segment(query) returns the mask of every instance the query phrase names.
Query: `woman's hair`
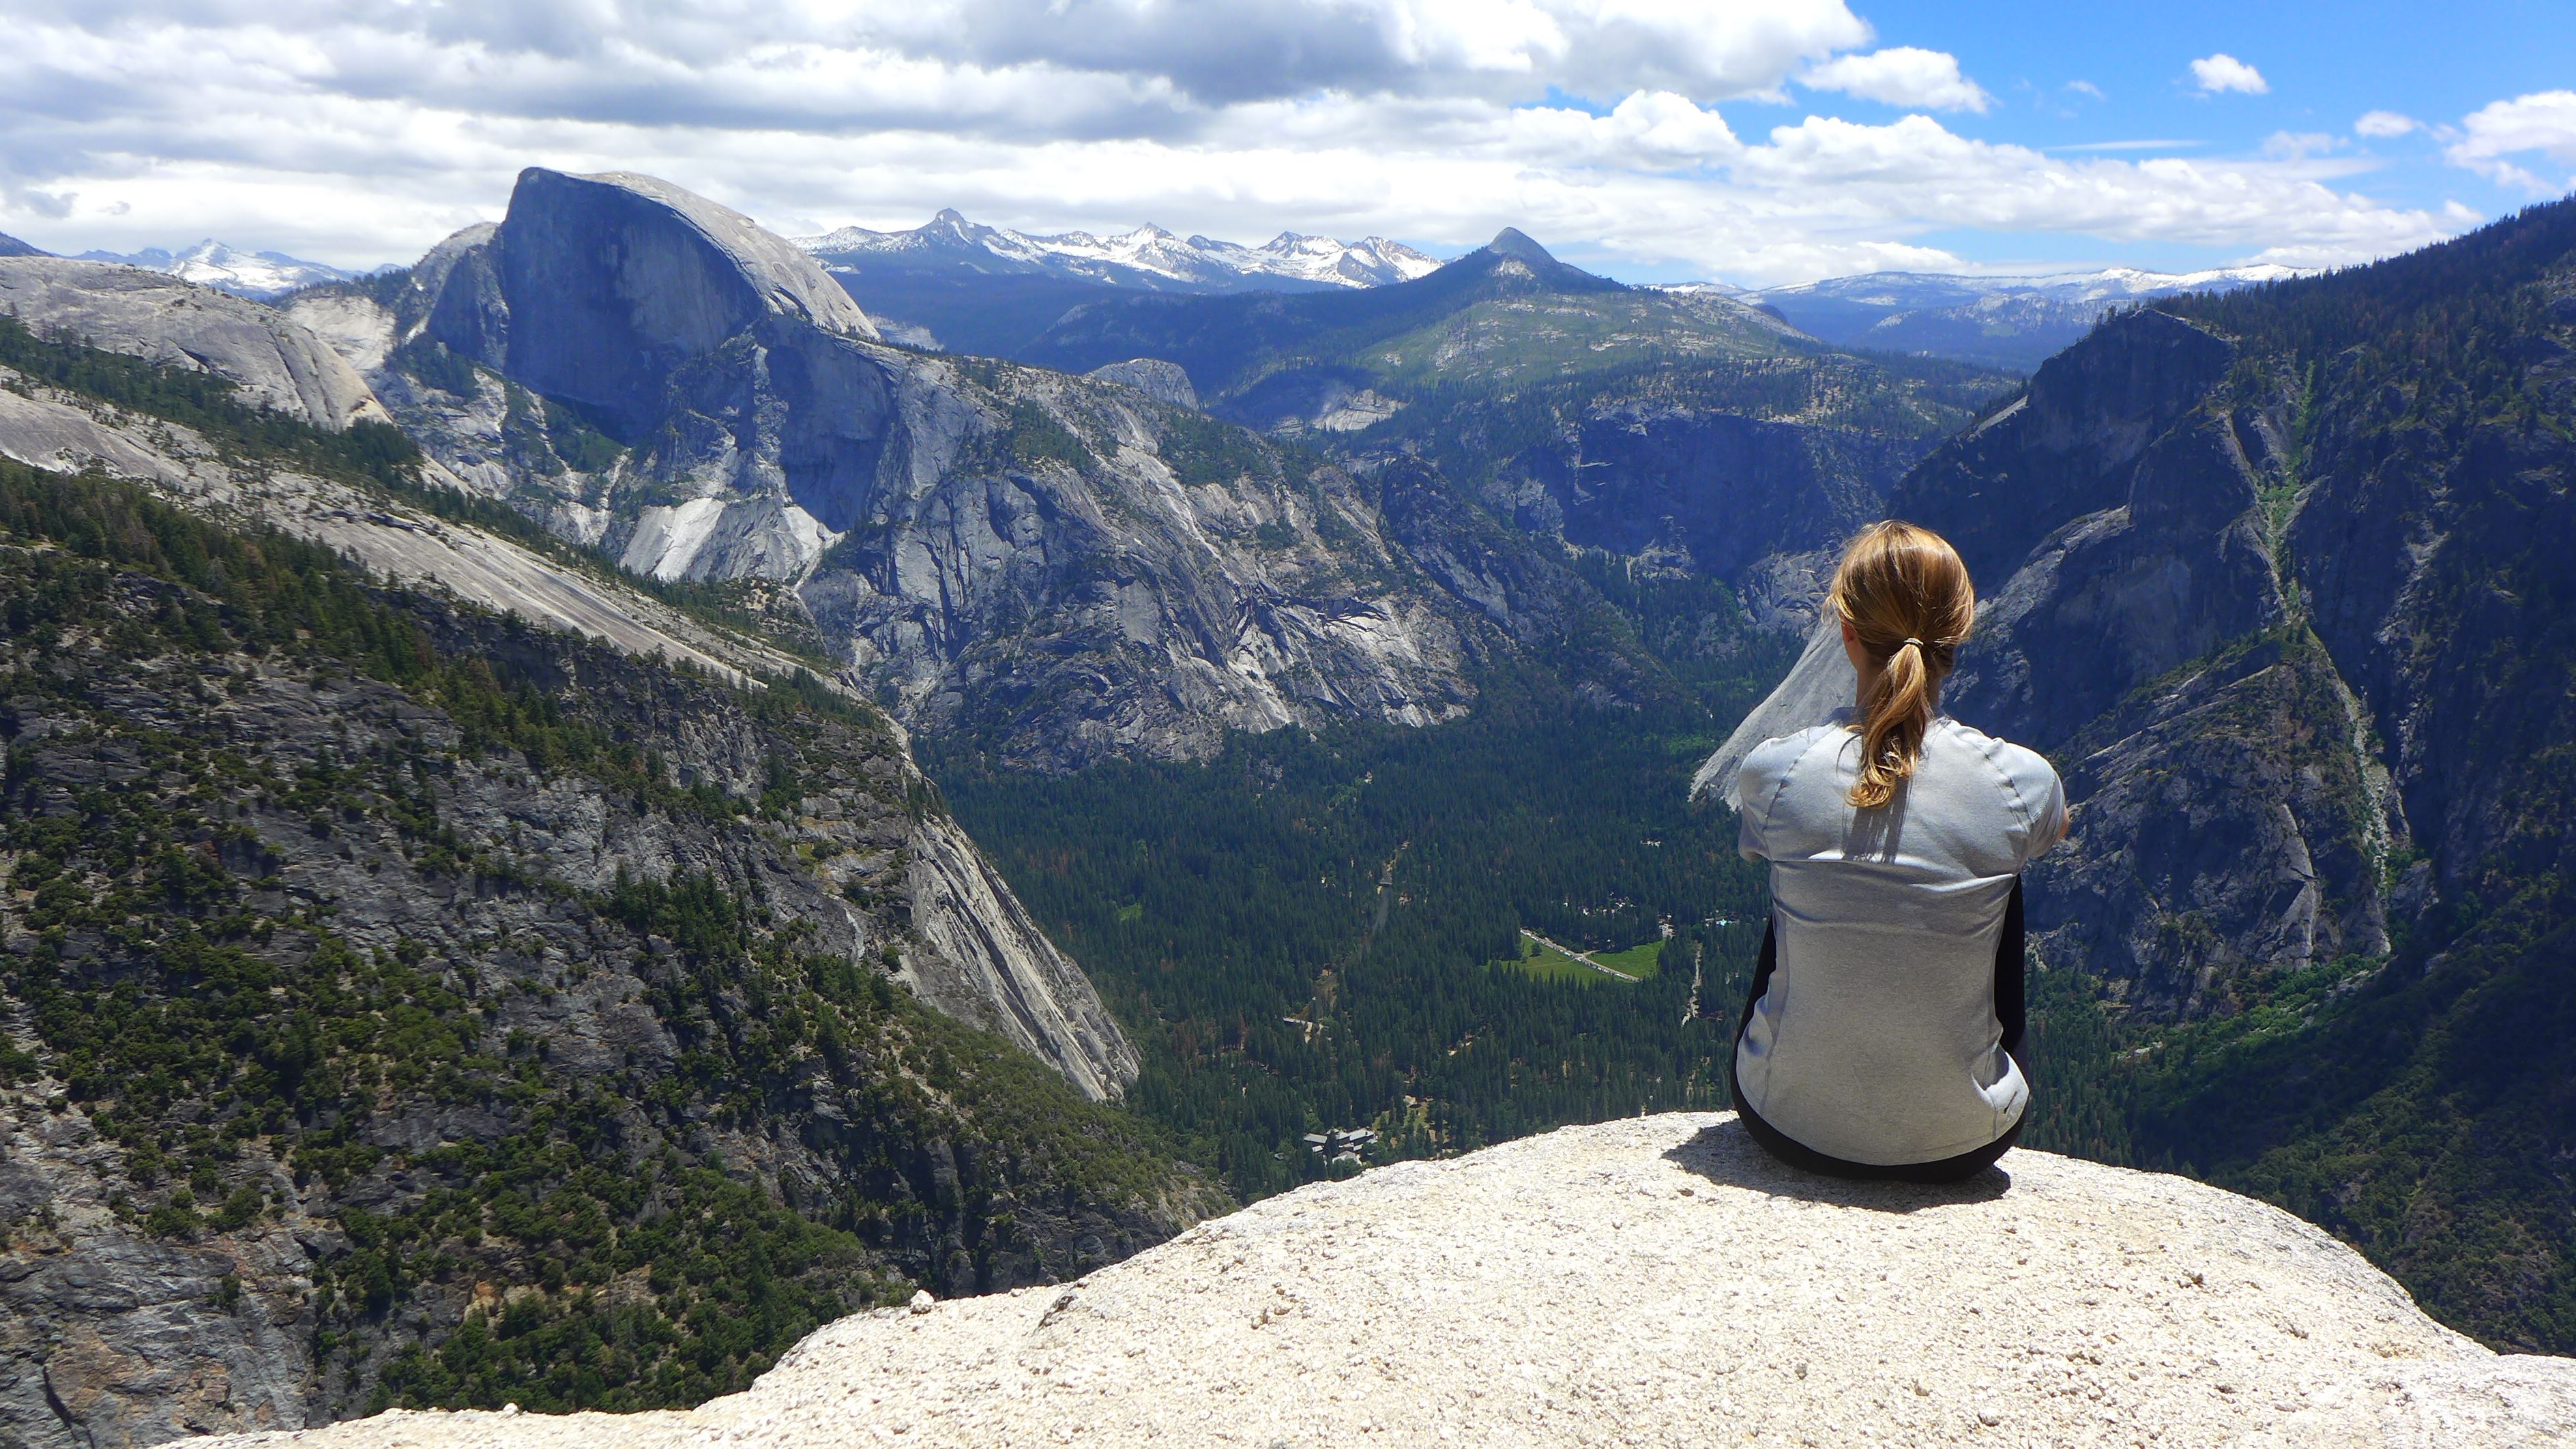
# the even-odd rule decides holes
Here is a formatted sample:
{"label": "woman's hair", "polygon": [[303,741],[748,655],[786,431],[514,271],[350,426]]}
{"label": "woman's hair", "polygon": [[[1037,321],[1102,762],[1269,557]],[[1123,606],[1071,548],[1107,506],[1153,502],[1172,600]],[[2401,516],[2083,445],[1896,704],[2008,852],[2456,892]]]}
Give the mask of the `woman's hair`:
{"label": "woman's hair", "polygon": [[1917,767],[1942,680],[1952,671],[1957,648],[1968,639],[1974,623],[1974,594],[1967,568],[1949,543],[1935,532],[1892,519],[1865,527],[1848,545],[1829,591],[1831,604],[1852,627],[1862,647],[1883,665],[1880,678],[1863,703],[1861,771],[1847,798],[1858,809],[1884,805]]}

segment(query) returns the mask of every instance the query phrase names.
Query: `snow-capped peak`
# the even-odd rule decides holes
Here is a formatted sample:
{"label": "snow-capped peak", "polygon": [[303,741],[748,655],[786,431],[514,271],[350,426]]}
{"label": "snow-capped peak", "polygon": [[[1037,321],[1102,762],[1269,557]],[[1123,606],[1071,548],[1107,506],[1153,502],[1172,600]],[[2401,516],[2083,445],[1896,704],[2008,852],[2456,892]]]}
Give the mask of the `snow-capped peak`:
{"label": "snow-capped peak", "polygon": [[154,247],[125,255],[96,250],[80,254],[83,260],[115,262],[178,276],[186,281],[257,300],[267,300],[308,285],[357,277],[357,273],[271,251],[244,252],[208,238],[177,253]]}
{"label": "snow-capped peak", "polygon": [[975,224],[953,209],[942,209],[927,225],[910,231],[878,232],[852,226],[795,242],[826,262],[862,266],[872,261],[900,265],[943,261],[980,270],[1040,271],[1105,283],[1194,290],[1236,290],[1278,277],[1320,286],[1365,287],[1409,280],[1438,268],[1436,258],[1374,235],[1358,243],[1286,232],[1257,248],[1198,235],[1183,238],[1150,223],[1105,238],[1078,231],[1038,235]]}

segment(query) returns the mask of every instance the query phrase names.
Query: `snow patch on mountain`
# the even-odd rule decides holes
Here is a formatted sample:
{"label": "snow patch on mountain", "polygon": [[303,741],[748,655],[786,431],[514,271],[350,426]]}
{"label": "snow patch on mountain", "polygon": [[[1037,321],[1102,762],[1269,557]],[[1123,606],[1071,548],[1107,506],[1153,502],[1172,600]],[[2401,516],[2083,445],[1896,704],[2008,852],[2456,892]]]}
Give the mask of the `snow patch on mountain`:
{"label": "snow patch on mountain", "polygon": [[272,251],[244,252],[208,238],[177,253],[155,247],[124,254],[95,250],[82,253],[80,259],[124,264],[172,275],[196,284],[256,300],[268,300],[309,285],[352,279],[362,274]]}
{"label": "snow patch on mountain", "polygon": [[797,245],[829,263],[916,266],[958,265],[998,273],[1042,273],[1113,284],[1188,290],[1233,290],[1277,280],[1356,288],[1411,280],[1437,269],[1438,259],[1379,236],[1354,242],[1285,232],[1256,248],[1197,235],[1182,238],[1151,224],[1104,238],[1080,231],[1038,236],[974,223],[950,208],[919,229],[886,233],[850,226],[822,235],[795,239]]}

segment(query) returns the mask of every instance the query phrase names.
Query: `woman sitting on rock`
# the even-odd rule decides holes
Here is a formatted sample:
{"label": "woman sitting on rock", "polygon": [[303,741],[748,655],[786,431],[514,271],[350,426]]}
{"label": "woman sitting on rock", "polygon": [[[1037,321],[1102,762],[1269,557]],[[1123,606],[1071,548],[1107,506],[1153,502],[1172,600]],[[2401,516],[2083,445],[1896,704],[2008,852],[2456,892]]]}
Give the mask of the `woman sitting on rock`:
{"label": "woman sitting on rock", "polygon": [[1771,918],[1734,1050],[1733,1101],[1751,1135],[1774,1155],[1799,1168],[1847,1177],[1933,1182],[1960,1180],[1992,1164],[2019,1138],[2030,1093],[2024,1033],[2021,870],[2064,835],[2067,809],[2055,770],[2036,752],[1988,736],[1939,713],[1939,691],[1974,623],[1974,592],[1964,562],[1939,534],[1892,520],[1864,529],[1847,548],[1829,593],[1858,682],[1858,707],[1823,725],[1763,743],[1746,756],[1739,782],[1742,854],[1770,862]]}

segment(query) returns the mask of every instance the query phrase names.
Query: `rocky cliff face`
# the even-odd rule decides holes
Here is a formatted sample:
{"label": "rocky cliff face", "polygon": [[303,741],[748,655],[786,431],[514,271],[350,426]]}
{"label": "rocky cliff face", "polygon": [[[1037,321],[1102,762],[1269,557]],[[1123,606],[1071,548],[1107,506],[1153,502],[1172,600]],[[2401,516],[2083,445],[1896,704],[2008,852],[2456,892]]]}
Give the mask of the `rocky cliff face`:
{"label": "rocky cliff face", "polygon": [[[161,404],[150,377],[131,378],[123,401],[64,388],[0,367],[13,386],[0,392],[0,455],[71,470],[93,468],[148,481],[216,516],[255,516],[348,554],[390,580],[434,587],[468,602],[640,654],[688,664],[747,686],[792,675],[805,665],[754,633],[713,626],[624,586],[601,570],[551,558],[472,524],[440,518],[287,452],[265,433],[265,413],[221,399],[173,418],[148,410]],[[928,1000],[964,1020],[998,1031],[1054,1065],[1094,1098],[1114,1095],[1136,1069],[1136,1057],[1084,977],[1038,931],[978,851],[938,811],[922,817],[916,859],[941,865],[921,881],[919,915],[944,945],[904,977]],[[336,293],[298,315],[341,325],[340,343],[363,336],[382,307],[362,294]],[[26,299],[71,311],[32,311],[27,322],[41,328],[78,315],[86,290],[57,287]],[[267,354],[252,351],[246,361],[210,348],[218,375],[248,393]],[[265,320],[291,354],[331,353],[305,328],[269,313]],[[431,460],[422,465],[432,483],[461,481]],[[147,355],[159,334],[144,329],[126,340]],[[440,266],[463,265],[469,258],[452,249]],[[217,304],[249,306],[212,293]]]}
{"label": "rocky cliff face", "polygon": [[794,268],[765,260],[783,242],[739,227],[712,247],[707,203],[641,177],[578,178],[529,171],[498,229],[459,234],[400,281],[315,291],[291,305],[373,372],[402,422],[445,467],[639,572],[674,581],[776,580],[865,683],[915,727],[976,730],[1024,763],[1070,766],[1111,753],[1205,755],[1227,731],[1357,717],[1418,725],[1458,714],[1472,698],[1461,608],[1403,560],[1361,482],[1190,412],[1161,370],[1086,379],[970,359],[924,357],[875,343]]}
{"label": "rocky cliff face", "polygon": [[[274,539],[245,549],[107,486],[56,483],[18,471],[2,477],[0,729],[9,739],[0,822],[11,891],[1,902],[0,1431],[22,1445],[140,1444],[222,1427],[297,1427],[387,1402],[523,1397],[577,1357],[564,1402],[665,1404],[723,1391],[814,1321],[927,1284],[947,1295],[1060,1279],[1155,1242],[1205,1212],[1217,1194],[1012,1047],[911,1005],[910,992],[1025,1041],[1065,1043],[1054,1065],[1097,1097],[1135,1069],[1125,1041],[946,816],[883,719],[816,687],[759,694],[418,596],[377,597],[326,555]],[[146,546],[123,563],[54,524],[93,513]]]}
{"label": "rocky cliff face", "polygon": [[[499,363],[513,379],[539,392],[592,408],[620,440],[635,442],[662,420],[664,386],[677,369],[709,353],[756,322],[772,317],[789,319],[829,335],[875,338],[876,330],[856,303],[809,256],[735,213],[653,178],[620,173],[585,178],[532,167],[521,175],[505,225],[492,237],[490,271],[469,266],[470,290],[432,314],[430,335],[465,355]],[[506,311],[506,342],[500,357],[490,356],[487,317],[496,304]],[[452,331],[441,325],[470,307],[470,323]],[[481,291],[486,275],[497,285],[497,299]]]}
{"label": "rocky cliff face", "polygon": [[1497,508],[1532,533],[1725,581],[1749,594],[1759,622],[1797,628],[1813,617],[1812,583],[1841,539],[1883,510],[1887,491],[1938,436],[1930,429],[1893,435],[1761,417],[1685,401],[1625,396],[1613,391],[1572,408],[1554,437],[1500,461],[1486,493]]}
{"label": "rocky cliff face", "polygon": [[139,356],[160,365],[209,372],[231,379],[253,403],[335,432],[361,420],[387,417],[361,376],[335,350],[267,307],[139,268],[34,255],[0,257],[0,312],[15,314],[29,328],[63,331],[105,350]]}
{"label": "rocky cliff face", "polygon": [[786,1449],[863,1440],[969,1446],[1074,1438],[1118,1446],[1169,1442],[1597,1445],[1773,1441],[1825,1446],[2026,1443],[2526,1446],[2562,1442],[2576,1427],[2576,1360],[2493,1354],[2426,1319],[2396,1285],[2327,1236],[2275,1209],[2195,1183],[2023,1151],[1984,1177],[1946,1190],[1828,1182],[1770,1162],[1728,1115],[1676,1114],[1557,1131],[1442,1163],[1407,1163],[1268,1200],[1067,1288],[854,1316],[817,1333],[750,1391],[678,1416],[403,1415],[339,1426],[305,1442],[319,1449],[606,1446],[646,1449],[716,1441]]}
{"label": "rocky cliff face", "polygon": [[2056,958],[2088,969],[2157,1014],[2194,1014],[2226,999],[2219,981],[2387,951],[2383,867],[2405,824],[2376,789],[2385,769],[2371,756],[2345,681],[2297,616],[2272,509],[2290,484],[2280,418],[2241,405],[2227,381],[2240,353],[2226,338],[2151,310],[2116,320],[2038,372],[2024,397],[1928,461],[1892,497],[1890,510],[1955,536],[1990,600],[1944,702],[1961,717],[2054,754],[2067,778],[2077,817],[2066,848],[2032,872],[2032,926]]}

